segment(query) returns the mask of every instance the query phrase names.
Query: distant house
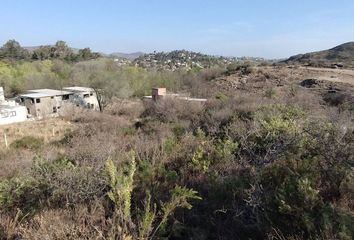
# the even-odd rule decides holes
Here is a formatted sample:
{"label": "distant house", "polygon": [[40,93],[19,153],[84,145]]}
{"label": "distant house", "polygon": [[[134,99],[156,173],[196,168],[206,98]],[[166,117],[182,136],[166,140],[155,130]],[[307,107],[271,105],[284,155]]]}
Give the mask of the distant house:
{"label": "distant house", "polygon": [[167,95],[167,91],[166,88],[152,88],[152,98],[155,102],[156,101],[166,96]]}
{"label": "distant house", "polygon": [[67,87],[62,90],[46,89],[41,89],[29,90],[25,93],[17,96],[16,100],[5,100],[4,91],[2,87],[0,87],[0,125],[25,121],[29,118],[41,118],[45,117],[58,116],[59,113],[63,111],[63,107],[66,106],[72,105],[92,110],[99,110],[99,105],[96,93],[93,88],[81,87],[74,86],[76,87]]}
{"label": "distant house", "polygon": [[93,88],[81,87],[76,86],[74,87],[67,87],[63,88],[63,90],[74,93],[70,96],[70,101],[77,106],[85,107],[86,108],[95,110],[99,110],[99,105],[96,93]]}
{"label": "distant house", "polygon": [[27,91],[27,93],[19,95],[20,104],[26,107],[29,117],[43,117],[52,115],[56,115],[62,106],[70,102],[70,97],[74,94],[73,92],[57,90],[49,89],[39,89],[35,90],[31,90]]}
{"label": "distant house", "polygon": [[67,87],[62,90],[44,89],[29,90],[27,93],[18,96],[20,104],[26,107],[29,117],[43,117],[47,116],[56,115],[61,111],[62,107],[66,105],[71,104],[88,109],[99,110],[99,106],[97,98],[95,91],[91,88],[81,87]]}
{"label": "distant house", "polygon": [[173,99],[186,101],[193,102],[201,102],[199,103],[207,102],[207,99],[199,98],[192,98],[188,96],[184,96],[179,94],[173,93],[167,93],[167,92],[166,88],[152,88],[152,95],[150,96],[145,96],[144,99],[149,100],[157,101],[165,99]]}

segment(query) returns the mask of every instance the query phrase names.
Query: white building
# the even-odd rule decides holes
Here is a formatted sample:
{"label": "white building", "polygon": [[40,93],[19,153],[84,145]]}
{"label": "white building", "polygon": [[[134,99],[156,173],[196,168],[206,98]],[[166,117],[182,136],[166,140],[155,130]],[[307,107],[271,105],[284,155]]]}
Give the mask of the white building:
{"label": "white building", "polygon": [[0,125],[4,125],[13,123],[22,122],[23,122],[27,120],[27,111],[26,107],[22,106],[19,106],[15,101],[11,100],[6,100],[4,95],[4,91],[2,87],[0,87]]}
{"label": "white building", "polygon": [[17,101],[5,99],[3,87],[0,87],[0,125],[8,124],[25,121],[29,118],[38,118],[58,116],[64,106],[72,104],[76,106],[94,110],[99,110],[99,105],[96,93],[93,88],[79,87],[67,87],[62,90],[46,89],[29,90],[25,93],[18,96]]}
{"label": "white building", "polygon": [[96,92],[92,88],[73,86],[75,87],[67,87],[63,88],[63,90],[74,93],[70,97],[70,101],[75,104],[75,105],[84,107],[95,110],[99,110],[99,104],[97,98]]}
{"label": "white building", "polygon": [[0,104],[4,102],[5,102],[5,98],[4,91],[3,87],[0,87]]}
{"label": "white building", "polygon": [[23,122],[27,120],[27,111],[26,107],[22,106],[14,106],[0,105],[0,125],[12,124],[13,123]]}

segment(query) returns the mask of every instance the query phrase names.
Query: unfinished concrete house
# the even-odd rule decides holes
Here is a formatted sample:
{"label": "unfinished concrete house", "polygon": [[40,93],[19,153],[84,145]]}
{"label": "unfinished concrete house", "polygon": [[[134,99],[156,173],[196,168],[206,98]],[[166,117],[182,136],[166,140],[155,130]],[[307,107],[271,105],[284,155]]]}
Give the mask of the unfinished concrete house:
{"label": "unfinished concrete house", "polygon": [[170,99],[182,100],[187,101],[196,102],[200,102],[202,103],[207,101],[207,99],[199,98],[192,98],[186,95],[182,95],[174,93],[167,93],[167,89],[165,88],[152,88],[152,95],[150,96],[145,96],[144,99],[156,101],[169,98]]}
{"label": "unfinished concrete house", "polygon": [[54,117],[58,113],[63,105],[70,103],[70,99],[74,92],[56,90],[50,89],[38,89],[36,90],[30,90],[25,94],[19,95],[20,104],[26,107],[29,117],[39,117],[39,118],[53,115]]}
{"label": "unfinished concrete house", "polygon": [[95,110],[99,110],[99,104],[97,98],[96,92],[92,88],[73,86],[75,87],[67,87],[63,88],[63,90],[74,93],[70,96],[70,101],[77,106],[80,106],[86,108]]}
{"label": "unfinished concrete house", "polygon": [[26,107],[18,105],[14,100],[6,100],[4,95],[4,91],[2,87],[0,87],[0,125],[10,124],[13,123],[22,122],[27,120],[27,112]]}
{"label": "unfinished concrete house", "polygon": [[167,95],[167,91],[166,88],[152,88],[152,100],[156,101],[160,99],[161,99]]}

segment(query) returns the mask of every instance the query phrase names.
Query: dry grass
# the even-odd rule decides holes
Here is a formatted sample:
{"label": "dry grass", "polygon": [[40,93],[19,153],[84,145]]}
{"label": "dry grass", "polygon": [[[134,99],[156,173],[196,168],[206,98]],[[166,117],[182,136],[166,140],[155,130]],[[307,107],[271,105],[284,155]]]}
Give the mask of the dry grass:
{"label": "dry grass", "polygon": [[104,216],[105,212],[101,205],[96,204],[89,209],[85,206],[81,207],[80,206],[73,210],[62,209],[54,210],[47,210],[35,216],[31,221],[20,224],[17,228],[17,232],[21,234],[24,239],[55,239],[59,240],[66,239],[105,239],[103,236],[106,226],[106,221]]}
{"label": "dry grass", "polygon": [[3,126],[0,126],[0,136],[1,134],[0,143],[0,150],[4,150],[5,148],[4,134],[6,133],[8,142],[9,145],[16,140],[20,139],[26,136],[34,136],[32,137],[43,139],[46,144],[53,141],[57,141],[63,138],[66,132],[74,130],[76,126],[70,122],[59,118],[50,118],[37,121],[31,121]]}

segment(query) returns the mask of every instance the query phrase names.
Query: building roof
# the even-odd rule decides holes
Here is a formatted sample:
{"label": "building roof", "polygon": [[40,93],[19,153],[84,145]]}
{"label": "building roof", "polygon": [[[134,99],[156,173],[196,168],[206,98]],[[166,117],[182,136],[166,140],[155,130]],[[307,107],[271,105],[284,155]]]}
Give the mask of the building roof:
{"label": "building roof", "polygon": [[59,90],[49,89],[38,89],[34,90],[28,90],[26,94],[22,94],[18,96],[20,97],[31,98],[39,98],[50,97],[68,95],[73,94],[73,92]]}
{"label": "building roof", "polygon": [[76,92],[90,92],[94,90],[93,88],[86,87],[74,86],[72,87],[67,87],[63,88],[64,90]]}

